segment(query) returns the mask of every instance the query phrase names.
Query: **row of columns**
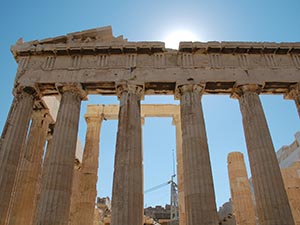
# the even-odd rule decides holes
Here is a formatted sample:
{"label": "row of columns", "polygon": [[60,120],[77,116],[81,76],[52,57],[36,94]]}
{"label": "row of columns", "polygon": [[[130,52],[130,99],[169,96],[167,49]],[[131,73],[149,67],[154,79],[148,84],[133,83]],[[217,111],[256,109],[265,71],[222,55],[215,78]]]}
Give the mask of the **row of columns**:
{"label": "row of columns", "polygon": [[[79,84],[72,84],[58,87],[62,96],[51,145],[48,143],[47,154],[44,158],[43,173],[40,169],[43,157],[43,147],[46,140],[47,130],[49,123],[47,113],[41,112],[42,117],[37,124],[32,120],[31,129],[27,139],[27,131],[36,94],[35,89],[27,87],[20,90],[16,96],[1,138],[0,165],[0,224],[68,225],[69,217],[77,135],[81,101],[87,97]],[[182,145],[176,149],[182,151],[182,161],[177,162],[183,173],[182,184],[179,184],[179,202],[184,197],[184,208],[181,213],[181,223],[189,225],[214,225],[218,224],[212,175],[204,120],[201,99],[205,86],[197,84],[179,85],[180,107],[181,117],[180,121],[181,127],[176,133],[182,138]],[[244,85],[235,89],[235,96],[239,100],[256,198],[259,221],[260,225],[290,225],[294,224],[268,127],[259,97],[260,85]],[[141,225],[143,220],[143,172],[141,118],[140,102],[143,88],[138,85],[123,84],[116,87],[120,101],[119,120],[115,159],[112,206],[112,225]],[[103,117],[87,118],[88,128],[82,170],[83,178],[79,180],[79,187],[80,193],[84,193],[82,200],[77,207],[82,214],[76,218],[77,224],[89,224],[93,217],[96,194],[95,185],[97,178],[100,128]],[[41,173],[43,180],[40,188],[38,185]],[[34,193],[40,193],[38,198],[34,197]],[[15,202],[24,206],[15,206]],[[21,190],[24,183],[26,188]],[[30,193],[30,200],[26,193]]]}

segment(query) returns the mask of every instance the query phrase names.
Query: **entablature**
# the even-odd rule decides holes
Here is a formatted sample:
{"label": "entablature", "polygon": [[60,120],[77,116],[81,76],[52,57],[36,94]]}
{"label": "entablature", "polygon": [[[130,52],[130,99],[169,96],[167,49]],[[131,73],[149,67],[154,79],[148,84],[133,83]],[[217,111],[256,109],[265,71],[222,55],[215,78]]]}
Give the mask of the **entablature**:
{"label": "entablature", "polygon": [[290,86],[300,82],[300,43],[243,42],[181,42],[178,50],[166,49],[163,42],[129,42],[121,36],[113,37],[111,26],[73,33],[58,37],[23,43],[21,39],[11,49],[19,65],[15,85],[25,85],[29,82],[39,86],[43,95],[57,94],[56,83],[77,82],[81,84],[89,94],[116,95],[116,83],[123,81],[129,81],[143,86],[146,94],[174,94],[178,85],[191,82],[206,84],[204,93],[213,94],[230,94],[233,88],[242,84],[259,84],[263,86],[262,93],[281,94],[286,93]]}

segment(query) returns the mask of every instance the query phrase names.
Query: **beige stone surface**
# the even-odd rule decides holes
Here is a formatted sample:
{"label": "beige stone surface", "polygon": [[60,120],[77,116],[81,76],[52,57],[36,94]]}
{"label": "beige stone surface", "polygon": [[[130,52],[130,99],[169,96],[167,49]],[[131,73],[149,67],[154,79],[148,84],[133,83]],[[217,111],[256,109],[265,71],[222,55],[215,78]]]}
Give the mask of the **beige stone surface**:
{"label": "beige stone surface", "polygon": [[48,96],[43,96],[42,99],[45,104],[47,107],[49,111],[49,113],[51,116],[54,122],[56,121],[57,115],[59,108],[60,100],[61,100],[59,95],[50,95]]}
{"label": "beige stone surface", "polygon": [[119,86],[120,100],[119,120],[116,147],[112,199],[112,210],[111,225],[141,225],[143,222],[143,197],[144,199],[143,180],[142,146],[141,119],[140,110],[141,88],[138,86],[123,85]]}
{"label": "beige stone surface", "polygon": [[6,131],[1,145],[0,156],[0,224],[4,225],[8,210],[11,196],[17,171],[18,164],[25,141],[28,127],[33,106],[34,96],[31,94],[25,92],[21,92],[15,97],[11,112],[9,116],[9,121],[5,127]]}
{"label": "beige stone surface", "polygon": [[33,217],[35,212],[37,197],[37,192],[38,184],[40,181],[40,176],[45,143],[48,132],[49,123],[53,121],[52,120],[47,110],[35,110],[32,115],[32,120],[28,138],[26,146],[20,160],[20,165],[18,169],[18,174],[16,178],[15,185],[15,193],[12,201],[11,202],[11,207],[7,224],[10,225],[31,225],[33,221]]}
{"label": "beige stone surface", "polygon": [[182,137],[182,141],[184,181],[185,211],[187,225],[216,225],[218,222],[215,199],[211,167],[204,120],[201,99],[203,91],[203,86],[190,84],[180,87],[180,103],[181,115]]}
{"label": "beige stone surface", "polygon": [[292,214],[294,219],[295,225],[300,225],[300,162],[297,162],[292,166],[288,168],[282,168],[281,171],[284,183],[287,193],[292,212]]}
{"label": "beige stone surface", "polygon": [[[141,107],[141,117],[168,117],[179,116],[180,112],[180,110],[179,105],[171,104],[142,104]],[[87,108],[87,112],[92,115],[103,115],[103,117],[107,120],[116,120],[118,119],[119,111],[119,105],[116,105],[112,104],[110,105],[88,105]]]}
{"label": "beige stone surface", "polygon": [[252,200],[251,195],[250,186],[247,173],[245,164],[243,154],[239,152],[230,152],[227,161],[228,165],[228,169],[229,179],[233,209],[234,217],[235,215],[236,225],[256,225],[256,221],[254,204]]}
{"label": "beige stone surface", "polygon": [[[115,84],[120,81],[125,80],[133,81],[137,84],[144,84],[145,94],[175,94],[176,86],[182,84],[191,79],[196,83],[207,82],[204,93],[225,93],[230,94],[236,83],[240,84],[255,83],[265,83],[262,93],[286,93],[292,85],[299,82],[299,55],[300,43],[236,42],[181,42],[179,50],[166,49],[163,42],[130,42],[122,37],[113,37],[111,26],[73,33],[40,41],[19,42],[10,48],[19,64],[19,71],[17,75],[16,83],[26,84],[29,80],[40,85],[42,93],[56,94],[55,83],[60,82],[81,82],[86,88],[88,93],[101,94],[116,94]],[[77,55],[80,48],[81,55]]]}
{"label": "beige stone surface", "polygon": [[268,126],[258,94],[261,88],[257,85],[245,85],[237,89],[236,96],[238,97],[243,120],[243,124],[249,159],[255,195],[257,212],[260,225],[293,225],[294,223],[286,192],[284,186],[281,174],[275,152]]}
{"label": "beige stone surface", "polygon": [[96,189],[98,177],[97,175],[98,171],[99,151],[100,133],[100,129],[103,118],[101,114],[92,114],[88,112],[85,116],[87,127],[86,139],[84,151],[83,155],[82,166],[80,171],[79,188],[79,197],[78,201],[76,205],[76,212],[74,215],[74,221],[72,225],[93,225],[94,217],[93,217],[95,209],[97,191]]}
{"label": "beige stone surface", "polygon": [[82,97],[77,85],[63,86],[62,94],[62,98],[53,135],[52,146],[49,155],[49,161],[44,175],[45,181],[42,186],[38,209],[35,224],[38,225],[42,224],[45,225],[67,225],[69,218],[70,201],[74,168],[76,145],[81,101]]}

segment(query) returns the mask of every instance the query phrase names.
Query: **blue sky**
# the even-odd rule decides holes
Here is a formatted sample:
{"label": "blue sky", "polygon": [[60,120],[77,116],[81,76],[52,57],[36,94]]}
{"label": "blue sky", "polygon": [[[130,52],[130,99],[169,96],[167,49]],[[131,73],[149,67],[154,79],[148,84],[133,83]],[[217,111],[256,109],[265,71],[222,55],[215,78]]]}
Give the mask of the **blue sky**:
{"label": "blue sky", "polygon": [[[2,130],[12,99],[12,88],[17,66],[10,52],[10,48],[21,36],[27,41],[57,36],[76,31],[111,25],[115,36],[122,35],[130,41],[155,40],[164,40],[169,34],[178,30],[187,30],[193,33],[199,41],[260,41],[283,42],[298,42],[300,35],[300,0],[254,0],[250,1],[242,0],[214,0],[206,1],[148,0],[108,1],[94,0],[36,1],[32,0],[24,1],[0,1],[0,93],[0,129]],[[246,154],[246,150],[238,102],[226,96],[203,96],[203,106],[213,171],[217,205],[219,206],[230,197],[226,163],[227,155],[230,151],[240,151]],[[175,149],[175,130],[170,119],[148,118],[145,122],[143,129],[145,180],[145,189],[166,182],[172,174],[172,149]],[[286,144],[290,144],[294,139],[294,134],[299,128],[299,119],[293,102],[285,100],[280,96],[263,96],[261,97],[276,150]],[[101,131],[100,164],[99,171],[98,196],[110,196],[113,170],[113,166],[117,121],[104,121]],[[145,205],[166,204],[169,200],[169,186],[145,195]],[[91,96],[88,103],[109,104],[118,104],[116,97]],[[146,97],[144,103],[175,103],[173,96]],[[79,137],[84,144],[85,128],[84,122],[81,118]],[[81,115],[85,113],[86,102],[83,102]]]}

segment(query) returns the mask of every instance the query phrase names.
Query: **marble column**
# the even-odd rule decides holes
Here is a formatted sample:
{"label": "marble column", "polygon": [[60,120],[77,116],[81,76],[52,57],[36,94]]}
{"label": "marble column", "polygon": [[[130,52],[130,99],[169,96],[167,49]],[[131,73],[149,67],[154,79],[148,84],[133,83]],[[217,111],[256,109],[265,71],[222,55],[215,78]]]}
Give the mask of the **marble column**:
{"label": "marble column", "polygon": [[11,196],[14,185],[14,181],[16,176],[18,164],[24,144],[25,144],[26,136],[30,120],[30,116],[33,108],[34,99],[36,93],[34,89],[30,87],[26,87],[18,90],[13,101],[12,109],[8,119],[10,120],[5,127],[5,133],[4,138],[2,141],[0,153],[0,225],[3,225],[5,222],[9,206]]}
{"label": "marble column", "polygon": [[239,99],[240,109],[242,114],[244,130],[250,164],[253,184],[259,221],[259,225],[294,225],[293,219],[287,196],[275,152],[268,126],[259,96],[260,89],[259,85],[253,84],[255,85],[245,85],[241,86],[236,89],[235,96]]}
{"label": "marble column", "polygon": [[76,205],[76,212],[74,216],[74,225],[93,225],[96,200],[97,192],[96,188],[98,177],[99,146],[100,138],[100,129],[103,117],[102,115],[95,115],[86,113],[85,117],[87,125],[87,129],[85,146],[83,155],[81,171],[80,170],[79,191],[79,200]]}
{"label": "marble column", "polygon": [[20,165],[18,171],[18,176],[15,185],[16,185],[14,198],[11,204],[12,205],[8,222],[9,225],[16,225],[20,224],[25,225],[31,225],[33,220],[34,210],[36,206],[36,198],[37,190],[41,168],[44,151],[45,144],[48,131],[49,124],[52,120],[47,110],[35,110],[32,115],[32,120],[29,134],[27,144],[20,160]]}
{"label": "marble column", "polygon": [[204,89],[205,88],[199,85],[189,84],[187,85],[179,86],[181,118],[182,134],[182,154],[183,158],[184,184],[185,205],[186,223],[188,225],[214,225],[218,224],[218,219],[217,215],[214,190],[212,173],[209,154],[205,125],[202,108],[201,99]]}
{"label": "marble column", "polygon": [[250,185],[245,165],[244,160],[243,154],[239,152],[230,152],[227,161],[228,165],[228,169],[229,179],[233,209],[234,217],[235,215],[236,225],[256,225],[256,220],[254,204],[251,196]]}
{"label": "marble column", "polygon": [[142,89],[140,86],[130,85],[118,85],[118,91],[120,100],[119,117],[115,159],[112,201],[112,210],[111,225],[143,225],[143,174],[142,151],[141,113],[140,105],[141,93]]}
{"label": "marble column", "polygon": [[295,104],[298,112],[299,118],[300,116],[300,83],[294,85],[293,86],[292,84],[288,92],[286,93],[284,97],[287,99],[290,99],[295,101]]}
{"label": "marble column", "polygon": [[37,211],[35,225],[67,225],[69,219],[70,199],[71,195],[75,156],[79,120],[81,100],[87,97],[84,92],[79,84],[67,84],[59,87],[62,96],[54,131],[51,148],[49,154],[49,160],[44,173],[44,180],[41,189],[39,204]]}
{"label": "marble column", "polygon": [[37,211],[40,201],[41,190],[43,185],[45,182],[45,172],[47,169],[48,164],[49,166],[49,155],[52,144],[53,132],[54,124],[50,124],[49,127],[48,133],[46,138],[47,142],[45,150],[45,154],[43,158],[41,169],[41,173],[39,179],[37,187],[37,196],[36,205],[34,211],[33,220],[32,224],[34,224],[36,223]]}
{"label": "marble column", "polygon": [[182,146],[182,135],[181,124],[181,120],[179,115],[175,115],[177,116],[173,116],[173,123],[176,127],[176,148],[177,168],[178,197],[179,215],[179,225],[184,225],[186,224],[185,213],[184,194],[184,181],[183,183],[184,175],[183,167]]}

